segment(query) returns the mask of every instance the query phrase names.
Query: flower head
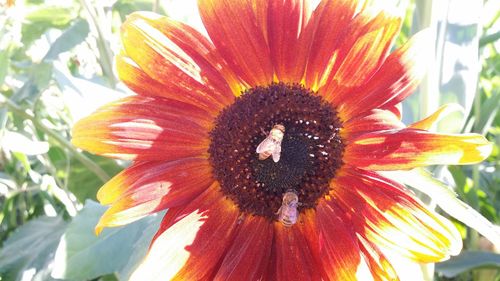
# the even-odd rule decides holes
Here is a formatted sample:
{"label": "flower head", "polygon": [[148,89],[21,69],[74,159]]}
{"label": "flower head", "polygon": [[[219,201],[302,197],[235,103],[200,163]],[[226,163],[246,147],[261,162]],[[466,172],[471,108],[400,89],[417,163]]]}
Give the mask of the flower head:
{"label": "flower head", "polygon": [[133,13],[122,26],[123,51],[117,57],[117,70],[122,81],[137,94],[107,105],[74,126],[72,143],[93,153],[134,161],[132,165],[103,186],[97,195],[101,203],[111,206],[100,220],[97,229],[125,224],[163,209],[168,209],[145,261],[134,274],[139,280],[203,280],[207,279],[248,280],[353,280],[364,274],[378,280],[397,279],[397,275],[381,250],[387,247],[417,262],[436,262],[458,253],[462,244],[460,236],[451,223],[426,207],[404,186],[377,173],[440,164],[466,164],[480,162],[490,153],[491,145],[480,135],[431,134],[427,129],[438,114],[409,126],[402,124],[397,105],[415,90],[426,69],[427,32],[419,33],[401,48],[389,53],[392,43],[400,28],[401,18],[382,11],[374,14],[369,6],[358,1],[324,0],[313,10],[307,0],[266,1],[199,0],[199,9],[210,39],[189,26],[152,13]]}

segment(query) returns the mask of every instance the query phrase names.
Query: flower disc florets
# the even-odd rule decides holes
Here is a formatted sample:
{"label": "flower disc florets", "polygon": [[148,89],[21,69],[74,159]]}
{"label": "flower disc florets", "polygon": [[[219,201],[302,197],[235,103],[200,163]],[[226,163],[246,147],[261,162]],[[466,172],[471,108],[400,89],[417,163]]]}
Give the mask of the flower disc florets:
{"label": "flower disc florets", "polygon": [[[299,85],[279,83],[263,87],[256,87],[245,91],[233,104],[222,111],[217,118],[215,127],[211,132],[210,158],[216,179],[220,182],[223,193],[237,204],[241,211],[252,214],[275,218],[275,214],[281,205],[283,194],[288,190],[293,190],[299,195],[300,209],[315,207],[318,199],[327,194],[329,190],[329,183],[342,163],[344,144],[339,134],[341,123],[334,108],[313,92]],[[260,161],[255,149],[267,136],[275,124],[282,124],[286,129],[281,145],[281,156],[279,162],[274,162],[271,157]]]}

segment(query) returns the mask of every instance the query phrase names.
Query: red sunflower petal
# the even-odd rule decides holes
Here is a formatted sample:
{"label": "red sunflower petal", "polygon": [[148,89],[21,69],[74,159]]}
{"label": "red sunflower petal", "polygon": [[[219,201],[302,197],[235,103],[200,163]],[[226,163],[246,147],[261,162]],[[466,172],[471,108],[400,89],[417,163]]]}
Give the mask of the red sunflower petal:
{"label": "red sunflower petal", "polygon": [[157,29],[161,32],[177,46],[183,50],[201,69],[201,73],[204,77],[204,81],[208,81],[208,84],[221,91],[220,95],[224,96],[226,101],[232,101],[235,95],[228,90],[228,86],[236,92],[241,91],[238,79],[230,69],[220,55],[218,51],[212,43],[202,34],[193,28],[185,24],[170,19],[166,17],[160,17],[156,14],[147,12],[136,12],[128,17],[136,16],[146,21],[153,27]]}
{"label": "red sunflower petal", "polygon": [[350,218],[352,225],[357,232],[362,234],[367,241],[392,249],[409,258],[421,262],[436,262],[446,259],[451,255],[455,255],[460,252],[462,245],[461,237],[455,227],[448,221],[437,214],[428,210],[404,187],[373,172],[357,170],[352,167],[343,171],[332,183],[332,196],[334,201],[338,203]]}
{"label": "red sunflower petal", "polygon": [[212,116],[206,112],[194,106],[173,100],[156,97],[147,97],[131,96],[101,107],[92,115],[81,120],[75,124],[72,131],[73,135],[72,143],[81,148],[93,153],[111,157],[133,160],[173,160],[187,157],[205,155],[207,151],[209,143],[208,133],[212,124]]}
{"label": "red sunflower petal", "polygon": [[99,190],[97,197],[101,204],[112,205],[104,214],[96,227],[96,231],[100,232],[103,227],[123,225],[129,223],[152,213],[165,209],[185,204],[203,192],[213,181],[209,162],[205,159],[186,158],[170,162],[146,162],[136,164],[124,170],[108,182]]}
{"label": "red sunflower petal", "polygon": [[315,262],[311,251],[307,246],[307,240],[303,233],[296,227],[286,227],[277,221],[274,225],[274,233],[275,231],[273,253],[275,260],[275,269],[270,268],[270,275],[269,280],[295,280],[299,281],[314,280],[321,280],[321,270]]}
{"label": "red sunflower petal", "polygon": [[382,12],[372,19],[367,19],[367,16],[359,15],[354,18],[346,37],[336,54],[334,62],[331,67],[331,74],[325,77],[324,85],[320,88],[319,92],[323,94],[327,100],[331,100],[334,105],[340,105],[339,110],[343,109],[342,105],[348,95],[363,95],[355,90],[366,83],[375,72],[379,69],[386,57],[395,37],[398,33],[402,22],[400,17],[394,16]]}
{"label": "red sunflower petal", "polygon": [[358,116],[343,124],[343,127],[341,131],[341,134],[344,139],[352,139],[360,135],[371,132],[378,131],[394,129],[401,129],[406,127],[400,120],[393,112],[387,110],[375,109],[362,115]]}
{"label": "red sunflower petal", "polygon": [[247,83],[251,86],[262,85],[266,85],[273,81],[273,69],[270,57],[270,52],[265,37],[263,24],[257,16],[265,12],[254,8],[267,7],[267,5],[262,6],[254,1],[248,0],[235,1],[229,0],[199,0],[198,5],[201,17],[204,24],[212,41],[233,71]]}
{"label": "red sunflower petal", "polygon": [[403,129],[401,130],[390,130],[365,134],[358,137],[350,141],[346,147],[345,153],[343,158],[346,163],[351,163],[357,167],[373,170],[399,170],[432,165],[465,164],[470,164],[479,162],[485,159],[491,152],[493,145],[482,136],[477,134],[462,134],[458,135],[448,134],[437,134],[421,130],[409,129]]}
{"label": "red sunflower petal", "polygon": [[225,256],[214,280],[246,280],[251,281],[256,280],[260,280],[265,272],[271,252],[273,237],[273,225],[265,218],[257,216],[247,216],[238,228],[237,233],[233,242]]}
{"label": "red sunflower petal", "polygon": [[382,106],[381,109],[391,111],[394,115],[398,117],[399,120],[403,119],[402,118],[402,105],[403,104],[399,103],[395,105]]}
{"label": "red sunflower petal", "polygon": [[252,8],[255,15],[256,21],[257,19],[257,25],[261,30],[265,38],[267,39],[268,24],[268,20],[267,16],[269,12],[269,9],[270,1],[266,0],[253,0]]}
{"label": "red sunflower petal", "polygon": [[167,214],[146,257],[133,274],[130,280],[202,280],[209,279],[213,276],[224,253],[233,242],[234,231],[239,213],[236,206],[229,200],[224,198],[220,192],[218,184],[214,184],[201,195],[190,203],[182,210],[175,210],[171,216]]}
{"label": "red sunflower petal", "polygon": [[397,104],[413,93],[426,72],[429,61],[432,57],[432,51],[433,45],[428,43],[433,41],[429,30],[424,30],[413,36],[411,40],[402,47],[389,55],[378,71],[373,75],[367,83],[357,88],[351,92],[356,94],[343,95],[342,98],[335,102],[339,107],[339,111],[342,119],[346,121],[360,113],[384,106],[392,106]]}
{"label": "red sunflower petal", "polygon": [[268,22],[268,39],[271,56],[274,65],[275,71],[279,81],[295,83],[302,80],[304,73],[308,55],[307,44],[298,40],[310,16],[310,11],[308,6],[309,2],[302,0],[287,0],[285,1],[270,1],[269,5]]}
{"label": "red sunflower petal", "polygon": [[[233,94],[226,80],[221,74],[225,71],[223,61],[217,54],[213,45],[195,30],[185,25],[153,13],[137,12],[128,16],[127,21],[123,24],[121,29],[122,41],[126,54],[149,76],[160,83],[165,85],[166,89],[188,95],[189,91],[193,92],[191,96],[206,94],[205,99],[209,99],[218,106],[224,106],[231,103],[234,98]],[[134,84],[134,71],[128,72],[130,67],[125,70],[119,70],[120,76],[130,84]]]}
{"label": "red sunflower petal", "polygon": [[311,211],[304,215],[304,224],[303,231],[308,239],[309,247],[312,251],[316,261],[322,265],[322,269],[328,280],[353,280],[371,280],[371,274],[368,266],[361,255],[361,251],[358,245],[356,234],[348,222],[343,216],[342,212],[332,201],[328,201],[323,199],[318,204],[316,208],[316,212]]}
{"label": "red sunflower petal", "polygon": [[311,18],[301,37],[301,44],[306,44],[310,45],[310,53],[307,63],[307,67],[305,79],[306,86],[314,90],[318,89],[319,82],[331,68],[332,60],[335,61],[335,55],[336,51],[347,34],[346,26],[349,26],[355,13],[359,1],[344,0],[336,1],[325,0],[320,2],[319,6],[313,11]]}

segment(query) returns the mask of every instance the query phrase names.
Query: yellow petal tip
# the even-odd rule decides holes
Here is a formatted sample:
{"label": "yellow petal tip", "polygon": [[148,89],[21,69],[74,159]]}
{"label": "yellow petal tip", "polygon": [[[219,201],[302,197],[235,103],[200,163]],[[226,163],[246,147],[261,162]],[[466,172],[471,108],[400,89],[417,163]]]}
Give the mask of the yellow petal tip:
{"label": "yellow petal tip", "polygon": [[473,150],[473,151],[468,150],[468,153],[464,153],[464,154],[460,160],[459,164],[473,164],[478,163],[484,160],[492,153],[493,147],[493,143],[490,142],[485,138],[483,136],[477,135],[475,139],[472,140],[475,146]]}
{"label": "yellow petal tip", "polygon": [[98,224],[98,226],[97,224],[94,230],[96,236],[99,236],[102,231],[103,231],[104,227],[102,225]]}
{"label": "yellow petal tip", "polygon": [[492,153],[493,149],[493,143],[491,142],[487,142],[485,145],[478,147],[478,152],[479,150],[480,155],[483,159],[483,160],[487,158]]}

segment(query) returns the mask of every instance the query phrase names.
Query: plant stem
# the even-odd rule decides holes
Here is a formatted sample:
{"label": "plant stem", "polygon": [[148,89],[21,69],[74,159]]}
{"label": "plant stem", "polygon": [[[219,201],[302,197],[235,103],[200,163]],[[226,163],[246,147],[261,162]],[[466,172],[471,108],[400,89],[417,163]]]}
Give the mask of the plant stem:
{"label": "plant stem", "polygon": [[41,190],[40,187],[41,186],[32,186],[34,187],[24,188],[20,188],[12,190],[8,192],[6,198],[11,198],[19,194],[29,192],[37,192]]}
{"label": "plant stem", "polygon": [[153,4],[152,11],[156,13],[158,12],[159,6],[159,0],[155,0]]}
{"label": "plant stem", "polygon": [[[423,79],[420,84],[419,98],[420,102],[420,110],[418,118],[422,119],[426,117],[436,110],[439,106],[440,96],[439,81],[439,72],[442,54],[440,45],[436,48],[433,49],[431,65],[429,65],[427,74]],[[430,28],[434,34],[434,41],[432,44],[437,40],[441,39],[442,35],[438,33],[438,22],[443,13],[442,7],[442,3],[438,1],[429,0],[415,1],[416,7],[415,11],[418,24],[413,26],[416,32],[425,28]]]}
{"label": "plant stem", "polygon": [[500,39],[500,31],[498,31],[494,33],[489,35],[483,36],[479,41],[479,47],[483,47],[488,44],[492,43],[499,39]]}
{"label": "plant stem", "polygon": [[32,115],[21,108],[16,104],[7,98],[0,94],[0,104],[4,104],[14,113],[32,122],[34,126],[38,128],[49,136],[56,140],[61,146],[67,149],[72,153],[74,157],[90,170],[97,175],[102,182],[107,182],[111,177],[99,166],[90,159],[78,151],[76,147],[74,146],[67,140],[46,126]]}
{"label": "plant stem", "polygon": [[[478,126],[480,122],[481,114],[481,92],[478,83],[472,111],[473,109],[474,120],[473,131],[477,130]],[[469,234],[470,238],[468,242],[469,242],[469,250],[473,250],[477,249],[479,236],[476,230],[470,228]],[[478,189],[480,184],[479,181],[480,176],[479,171],[479,165],[475,164],[472,168],[472,172],[473,188]]]}
{"label": "plant stem", "polygon": [[113,54],[107,43],[105,35],[98,20],[98,16],[92,6],[88,2],[88,0],[80,0],[81,5],[83,6],[89,15],[91,23],[97,32],[98,34],[97,43],[99,47],[100,58],[102,62],[100,62],[103,71],[106,77],[108,78],[112,88],[115,88],[117,82],[113,72]]}

